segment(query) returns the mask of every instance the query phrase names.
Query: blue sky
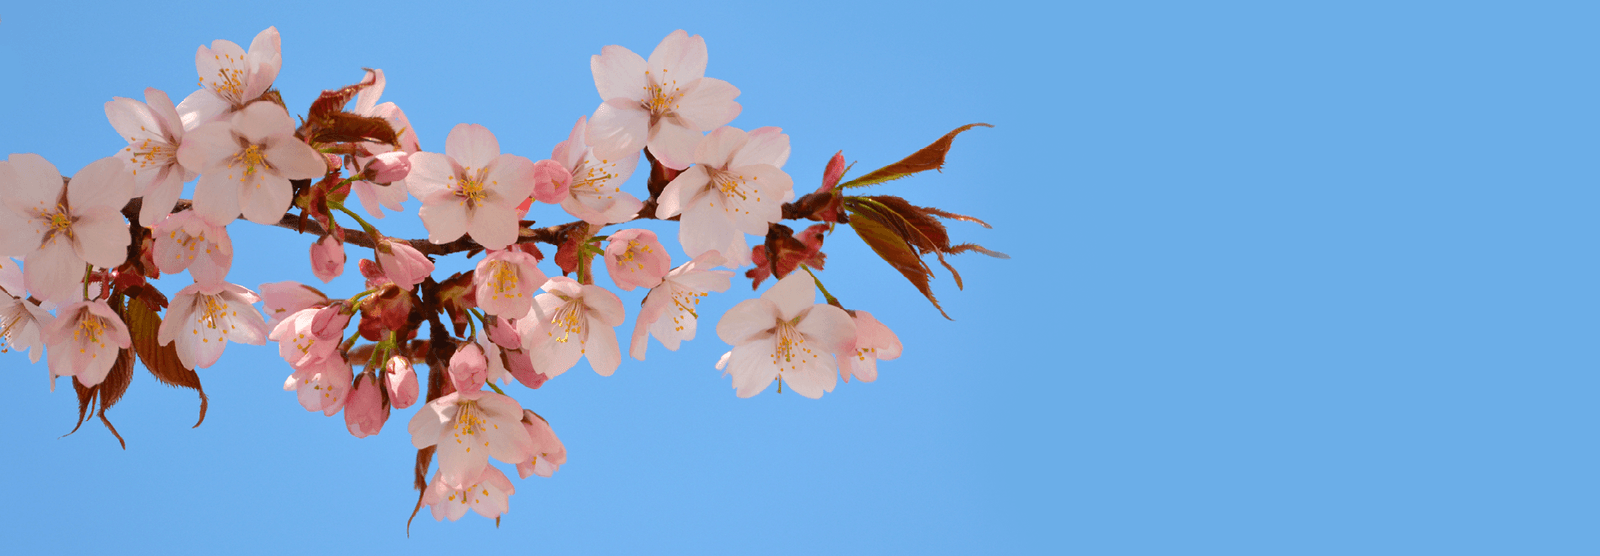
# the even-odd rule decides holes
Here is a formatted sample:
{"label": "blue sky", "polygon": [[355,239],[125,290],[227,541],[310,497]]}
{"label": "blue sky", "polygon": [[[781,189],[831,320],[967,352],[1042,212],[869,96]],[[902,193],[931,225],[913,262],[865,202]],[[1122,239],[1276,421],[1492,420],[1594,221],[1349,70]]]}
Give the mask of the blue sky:
{"label": "blue sky", "polygon": [[[205,424],[192,430],[196,398],[141,375],[109,415],[129,444],[125,452],[97,422],[64,439],[77,413],[70,387],[47,392],[45,368],[2,354],[0,380],[15,401],[2,470],[17,480],[0,515],[0,537],[23,550],[93,551],[111,540],[135,550],[210,551],[505,549],[558,552],[1243,554],[1596,553],[1597,361],[1596,158],[1595,9],[1578,3],[1342,3],[1314,6],[1268,2],[1087,4],[1045,8],[998,2],[881,7],[864,3],[567,5],[390,4],[380,9],[287,2],[264,6],[196,4],[165,11],[30,4],[0,9],[0,153],[38,152],[68,174],[122,147],[101,106],[155,86],[180,99],[195,88],[194,48],[220,38],[244,44],[269,24],[281,29],[285,62],[276,85],[298,113],[322,90],[358,81],[363,66],[385,69],[388,99],[404,108],[429,151],[459,122],[488,125],[506,151],[539,159],[598,103],[587,58],[611,43],[645,54],[678,27],[707,39],[710,75],[740,87],[738,127],[780,126],[791,136],[796,189],[812,188],[835,150],[868,169],[894,161],[963,123],[995,124],[960,136],[945,169],[873,190],[988,220],[996,229],[953,223],[952,236],[1013,254],[1009,261],[962,255],[963,292],[941,271],[933,289],[955,321],[946,321],[846,230],[829,238],[825,283],[846,305],[869,310],[901,335],[906,355],[881,364],[878,382],[845,384],[818,401],[772,391],[740,400],[711,364],[728,347],[708,332],[676,353],[652,345],[649,359],[600,378],[583,364],[537,391],[509,392],[551,421],[570,460],[552,479],[521,480],[501,528],[472,514],[453,525],[420,516],[407,539],[412,452],[400,409],[379,437],[352,439],[340,419],[305,412],[280,385],[288,371],[270,347],[235,347],[201,376],[212,403]],[[240,252],[231,278],[249,286],[283,279],[314,281],[304,260],[311,237],[239,223],[230,228]],[[752,295],[743,279],[702,305],[711,316]],[[391,217],[379,225],[392,235],[422,236],[416,219]],[[345,278],[325,289],[350,294],[358,286]]]}

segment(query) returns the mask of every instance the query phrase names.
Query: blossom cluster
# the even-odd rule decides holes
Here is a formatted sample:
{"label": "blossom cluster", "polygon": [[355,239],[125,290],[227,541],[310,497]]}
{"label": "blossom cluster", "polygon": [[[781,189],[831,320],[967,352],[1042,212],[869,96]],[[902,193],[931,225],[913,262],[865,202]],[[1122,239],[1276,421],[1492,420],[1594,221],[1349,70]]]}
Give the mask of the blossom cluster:
{"label": "blossom cluster", "polygon": [[[118,97],[104,104],[108,121],[128,146],[66,178],[38,154],[12,154],[0,167],[0,348],[26,350],[36,363],[47,350],[49,379],[69,375],[76,389],[92,392],[138,359],[158,376],[214,366],[228,344],[274,344],[290,371],[283,384],[306,410],[343,418],[356,438],[379,434],[393,410],[421,404],[406,426],[419,457],[420,502],[438,519],[459,519],[468,509],[498,520],[516,488],[491,459],[515,466],[518,475],[550,477],[566,460],[566,450],[545,419],[506,394],[501,386],[541,387],[584,361],[598,374],[609,377],[623,362],[618,332],[628,312],[618,295],[595,282],[597,256],[616,290],[643,292],[626,353],[644,361],[651,337],[671,351],[697,336],[700,299],[729,289],[735,270],[746,266],[756,288],[767,277],[778,278],[764,293],[736,304],[716,323],[716,335],[732,347],[714,366],[730,375],[737,397],[756,396],[775,382],[811,399],[833,391],[840,379],[876,380],[876,361],[897,358],[902,346],[893,332],[866,311],[847,309],[821,286],[822,242],[838,223],[850,224],[880,253],[878,226],[892,228],[911,257],[987,249],[952,245],[932,217],[968,219],[888,197],[850,197],[840,192],[855,183],[871,184],[929,168],[887,168],[842,185],[842,156],[830,161],[819,190],[798,198],[788,171],[789,137],[777,126],[746,130],[727,125],[741,113],[738,87],[706,75],[706,41],[681,30],[668,35],[647,58],[619,46],[606,46],[590,62],[601,103],[541,160],[501,151],[497,136],[483,125],[460,123],[446,135],[442,152],[424,150],[402,109],[381,99],[386,75],[372,68],[357,85],[324,92],[298,125],[272,87],[283,62],[279,32],[269,27],[246,48],[222,39],[195,52],[200,87],[175,105],[165,92],[147,88],[143,101]],[[313,233],[307,262],[323,283],[343,275],[351,243],[372,250],[356,263],[365,288],[346,299],[294,281],[262,284],[255,290],[227,281],[235,253],[227,228],[238,219]],[[386,236],[352,207],[377,220],[415,197],[427,238],[411,240]],[[640,228],[605,229],[640,219],[676,220],[684,260],[676,264],[657,233]],[[435,258],[456,252],[480,257],[471,271],[435,279]],[[562,210],[575,221],[535,229],[523,218],[535,210]],[[168,300],[149,281],[187,271],[191,281]],[[643,154],[649,168],[648,195],[625,190]],[[781,220],[818,221],[796,237]],[[554,245],[556,275],[535,243]],[[192,180],[193,200],[179,199]],[[765,238],[753,248],[747,234]]]}

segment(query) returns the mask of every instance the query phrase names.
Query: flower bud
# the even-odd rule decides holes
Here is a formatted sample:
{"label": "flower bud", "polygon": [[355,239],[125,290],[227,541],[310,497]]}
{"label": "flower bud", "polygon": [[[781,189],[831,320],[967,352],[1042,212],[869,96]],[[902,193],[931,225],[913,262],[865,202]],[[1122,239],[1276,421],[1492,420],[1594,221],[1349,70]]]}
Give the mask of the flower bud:
{"label": "flower bud", "polygon": [[381,387],[376,376],[371,373],[364,373],[356,378],[354,387],[349,394],[344,408],[345,422],[350,433],[359,438],[378,434],[389,416],[389,407],[383,403]]}
{"label": "flower bud", "polygon": [[342,274],[346,260],[346,256],[342,242],[331,235],[326,235],[310,247],[310,259],[313,272],[316,277],[326,283]]}
{"label": "flower bud", "polygon": [[379,154],[370,161],[363,173],[363,178],[370,182],[387,185],[403,179],[408,176],[412,165],[409,160],[409,153],[402,151],[394,151]]}
{"label": "flower bud", "polygon": [[450,359],[448,368],[450,377],[455,389],[465,395],[478,392],[484,384],[487,378],[488,363],[483,348],[474,343],[468,342],[458,349]]}
{"label": "flower bud", "polygon": [[407,242],[384,240],[385,247],[378,250],[377,261],[385,276],[391,281],[405,290],[409,290],[421,282],[434,271],[434,263]]}
{"label": "flower bud", "polygon": [[388,374],[387,380],[390,394],[390,400],[393,407],[397,409],[404,409],[415,403],[419,395],[419,387],[415,372],[409,361],[405,357],[395,356],[389,359],[385,366],[385,370]]}

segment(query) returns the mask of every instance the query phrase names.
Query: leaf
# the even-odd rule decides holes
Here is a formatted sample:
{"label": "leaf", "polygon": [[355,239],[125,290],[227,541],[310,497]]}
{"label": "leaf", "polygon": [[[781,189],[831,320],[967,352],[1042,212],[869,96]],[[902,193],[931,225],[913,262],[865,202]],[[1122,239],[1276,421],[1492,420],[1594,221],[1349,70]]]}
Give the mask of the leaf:
{"label": "leaf", "polygon": [[76,376],[72,376],[71,381],[78,399],[80,415],[77,422],[72,430],[62,437],[68,436],[76,432],[80,427],[87,415],[92,414],[91,408],[95,400],[98,387],[86,387],[78,380]]}
{"label": "leaf", "polygon": [[366,76],[360,83],[332,90],[326,90],[321,93],[317,100],[313,102],[307,116],[311,121],[336,112],[341,112],[347,103],[357,95],[362,90],[376,83],[376,74],[368,69]]}
{"label": "leaf", "polygon": [[940,312],[945,318],[950,319],[939,304],[932,292],[929,283],[932,273],[918,255],[915,247],[906,238],[905,224],[894,222],[899,218],[891,213],[886,214],[873,206],[860,203],[848,203],[844,206],[853,214],[849,224],[869,247],[910,281]]}
{"label": "leaf", "polygon": [[988,229],[992,229],[992,226],[981,220],[974,217],[952,213],[935,208],[927,207],[917,207],[928,214],[945,218],[976,223]]}
{"label": "leaf", "polygon": [[119,400],[131,384],[133,372],[134,355],[127,349],[121,349],[105,380],[97,387],[99,395],[99,407],[98,416],[105,426],[118,440],[122,448],[126,450],[126,443],[105,415],[106,411]]}
{"label": "leaf", "polygon": [[965,243],[952,246],[948,253],[953,255],[971,251],[975,251],[999,259],[1010,259],[1011,257],[1004,253],[988,249],[976,244]]}
{"label": "leaf", "polygon": [[310,140],[314,144],[373,141],[390,144],[399,147],[398,135],[386,119],[378,117],[362,116],[345,112],[333,112],[311,122],[313,131]]}
{"label": "leaf", "polygon": [[199,413],[195,428],[202,424],[208,408],[208,399],[202,388],[198,375],[192,370],[184,367],[177,355],[175,344],[159,345],[157,336],[162,320],[145,301],[137,298],[129,300],[122,313],[130,332],[133,350],[149,372],[159,381],[170,386],[197,390],[200,402]]}
{"label": "leaf", "polygon": [[859,187],[872,185],[906,177],[913,174],[929,170],[941,170],[945,157],[956,135],[978,126],[994,127],[985,123],[975,123],[963,126],[948,133],[935,142],[900,161],[839,185],[840,188]]}

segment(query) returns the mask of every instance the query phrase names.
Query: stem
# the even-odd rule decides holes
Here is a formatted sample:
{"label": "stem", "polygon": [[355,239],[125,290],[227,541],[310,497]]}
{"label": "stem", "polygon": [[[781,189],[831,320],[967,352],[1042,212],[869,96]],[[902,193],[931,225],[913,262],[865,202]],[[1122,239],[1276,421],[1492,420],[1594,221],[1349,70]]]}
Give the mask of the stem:
{"label": "stem", "polygon": [[485,384],[495,391],[497,394],[505,395],[502,389],[493,383],[494,382],[486,379]]}
{"label": "stem", "polygon": [[378,232],[376,228],[356,213],[349,209],[339,202],[330,200],[327,204],[329,208],[335,209],[354,219],[368,235],[375,239],[374,243],[381,240],[384,236]]}
{"label": "stem", "polygon": [[828,303],[837,307],[842,307],[838,300],[828,292],[820,280],[808,266],[801,264],[800,267],[813,277],[815,284],[824,296]]}
{"label": "stem", "polygon": [[378,291],[377,289],[368,289],[370,290],[363,291],[348,299],[347,302],[351,307],[354,310],[359,308],[359,303],[364,298]]}
{"label": "stem", "polygon": [[88,300],[89,281],[93,271],[93,265],[86,263],[86,269],[83,281],[83,293],[82,295],[85,300]]}
{"label": "stem", "polygon": [[470,328],[470,332],[468,338],[472,338],[477,336],[477,326],[475,320],[469,317],[468,322]]}

